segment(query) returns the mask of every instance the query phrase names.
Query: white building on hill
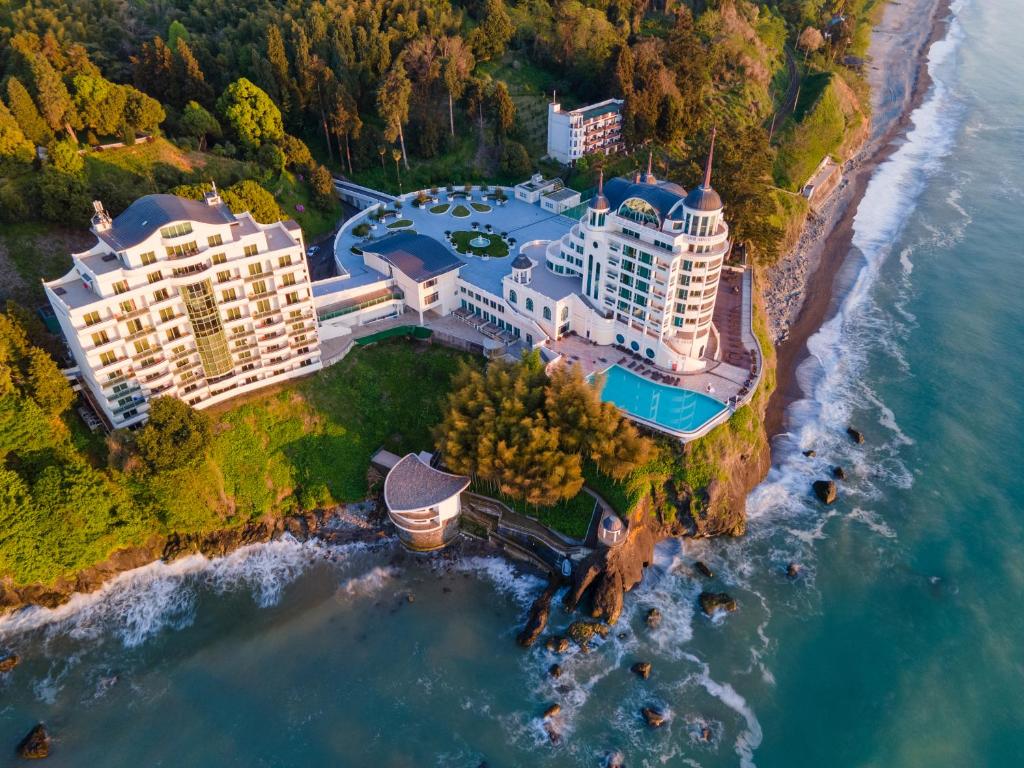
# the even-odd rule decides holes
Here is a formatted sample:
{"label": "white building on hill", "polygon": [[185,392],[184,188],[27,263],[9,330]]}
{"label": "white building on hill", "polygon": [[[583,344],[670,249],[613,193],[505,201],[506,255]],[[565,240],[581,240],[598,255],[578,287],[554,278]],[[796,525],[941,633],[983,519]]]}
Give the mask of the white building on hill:
{"label": "white building on hill", "polygon": [[601,151],[607,154],[622,151],[625,147],[622,136],[622,109],[624,102],[620,99],[608,99],[601,102],[571,110],[563,110],[558,102],[548,103],[547,155],[563,164],[572,164],[585,155]]}
{"label": "white building on hill", "polygon": [[113,220],[97,201],[91,227],[98,241],[90,250],[72,255],[73,268],[62,278],[43,284],[77,365],[88,397],[113,427],[129,426],[145,420],[151,396],[177,396],[199,409],[251,390],[311,372],[321,366],[317,325],[301,231],[294,221],[259,224],[247,213],[233,215],[213,187],[202,202],[167,195],[148,195],[137,200]]}

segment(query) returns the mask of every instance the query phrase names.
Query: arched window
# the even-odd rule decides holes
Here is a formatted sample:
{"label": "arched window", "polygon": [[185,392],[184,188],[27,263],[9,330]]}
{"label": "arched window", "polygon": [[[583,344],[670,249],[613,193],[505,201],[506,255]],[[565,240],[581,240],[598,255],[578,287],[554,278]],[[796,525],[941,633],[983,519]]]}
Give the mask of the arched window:
{"label": "arched window", "polygon": [[533,302],[532,298],[527,298],[526,301],[526,309],[528,312],[532,312],[534,308]]}
{"label": "arched window", "polygon": [[562,306],[560,313],[560,320],[563,322],[569,319],[569,310],[568,306]]}
{"label": "arched window", "polygon": [[549,322],[552,318],[550,307],[546,306],[543,309],[543,318]]}
{"label": "arched window", "polygon": [[624,336],[621,334],[617,334],[615,338],[618,344],[624,344],[625,340]]}
{"label": "arched window", "polygon": [[508,299],[511,304],[517,304],[517,295],[514,290],[510,290]]}
{"label": "arched window", "polygon": [[630,198],[623,202],[618,211],[618,215],[641,224],[657,227],[660,226],[660,219],[657,210],[649,203],[639,198]]}
{"label": "arched window", "polygon": [[653,349],[649,347],[645,350],[645,353],[647,357],[652,359],[655,357],[655,353]]}

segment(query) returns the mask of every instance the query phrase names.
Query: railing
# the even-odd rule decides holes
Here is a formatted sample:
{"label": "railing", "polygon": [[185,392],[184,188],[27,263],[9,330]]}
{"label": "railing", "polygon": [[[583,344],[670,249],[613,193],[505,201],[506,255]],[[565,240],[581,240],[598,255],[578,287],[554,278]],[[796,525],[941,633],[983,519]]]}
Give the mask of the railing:
{"label": "railing", "polygon": [[404,300],[404,294],[400,291],[394,291],[387,294],[327,313],[319,316],[321,322],[362,310],[374,306],[391,301]]}

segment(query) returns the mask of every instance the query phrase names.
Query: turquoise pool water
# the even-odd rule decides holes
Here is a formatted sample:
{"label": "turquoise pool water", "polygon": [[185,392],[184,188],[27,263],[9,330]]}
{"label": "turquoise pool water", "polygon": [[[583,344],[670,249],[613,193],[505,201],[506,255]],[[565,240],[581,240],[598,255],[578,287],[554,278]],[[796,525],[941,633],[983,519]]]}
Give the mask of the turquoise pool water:
{"label": "turquoise pool water", "polygon": [[602,393],[602,398],[637,418],[662,426],[675,432],[693,432],[725,410],[726,406],[718,400],[703,394],[653,382],[618,365],[614,365],[604,372],[605,384]]}

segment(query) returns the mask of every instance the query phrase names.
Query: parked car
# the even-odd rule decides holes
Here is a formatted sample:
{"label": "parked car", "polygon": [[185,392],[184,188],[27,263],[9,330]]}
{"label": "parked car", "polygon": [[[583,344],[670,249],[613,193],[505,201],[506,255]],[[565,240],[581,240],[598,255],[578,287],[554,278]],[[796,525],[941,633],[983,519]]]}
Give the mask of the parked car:
{"label": "parked car", "polygon": [[320,245],[313,245],[307,249],[307,256],[313,256],[318,253],[320,249]]}

